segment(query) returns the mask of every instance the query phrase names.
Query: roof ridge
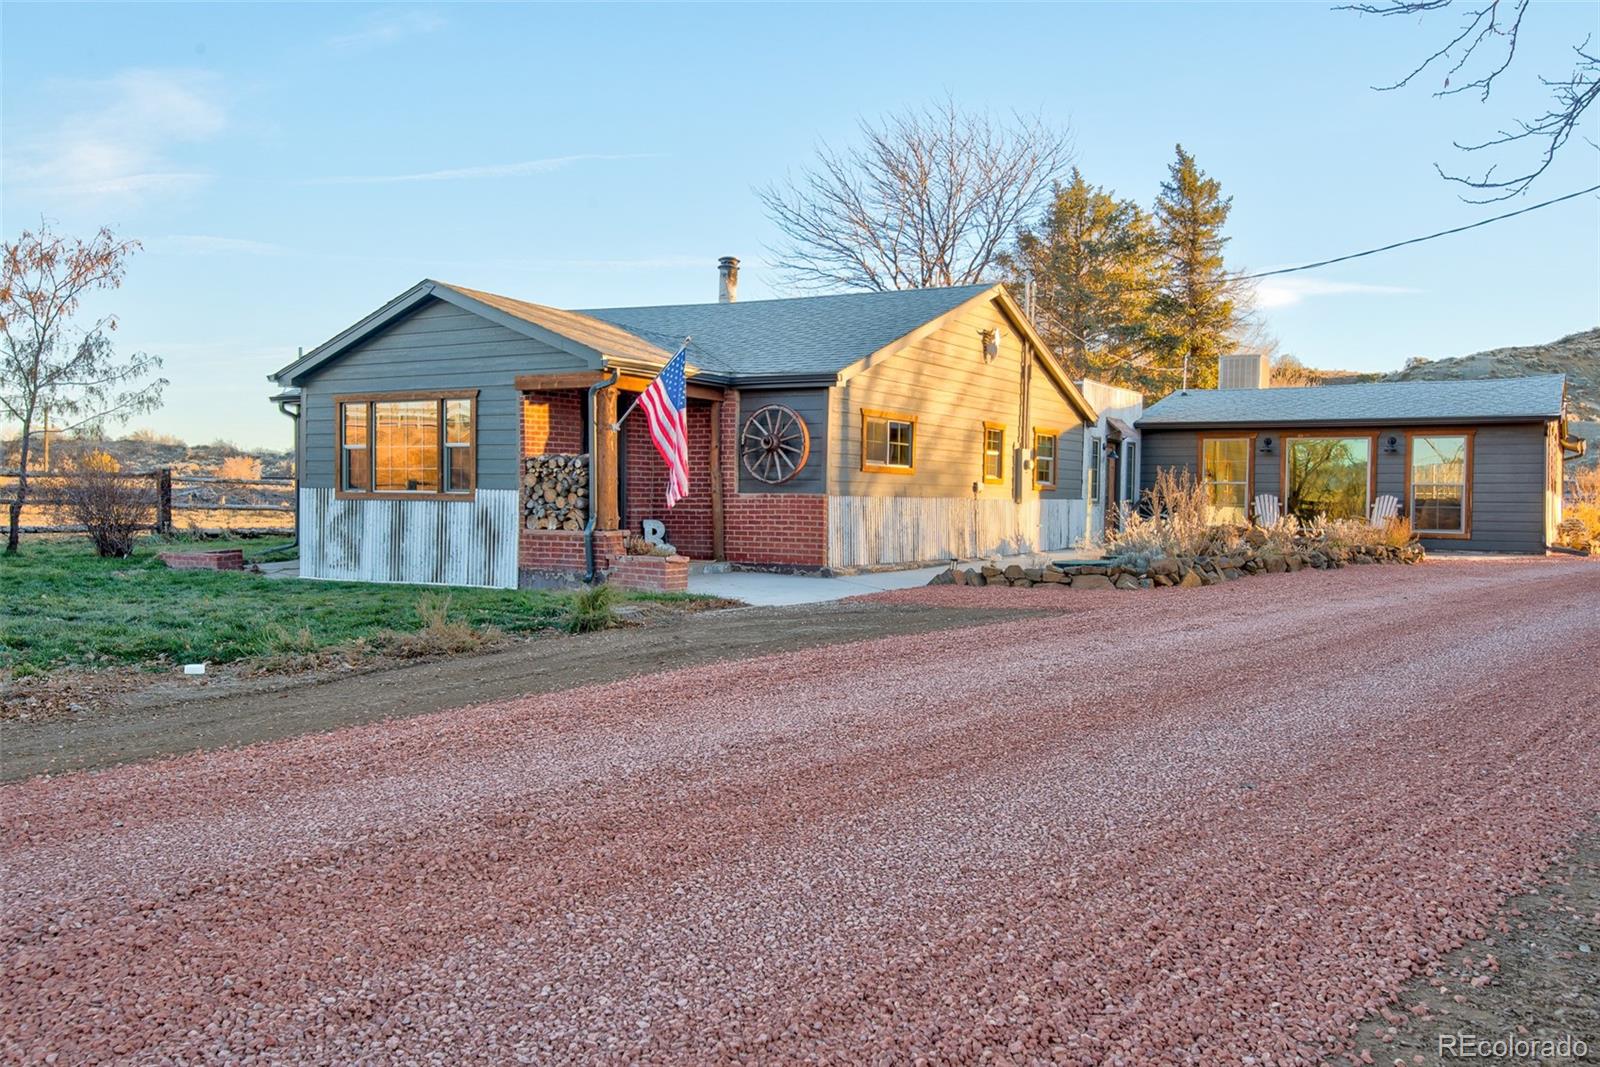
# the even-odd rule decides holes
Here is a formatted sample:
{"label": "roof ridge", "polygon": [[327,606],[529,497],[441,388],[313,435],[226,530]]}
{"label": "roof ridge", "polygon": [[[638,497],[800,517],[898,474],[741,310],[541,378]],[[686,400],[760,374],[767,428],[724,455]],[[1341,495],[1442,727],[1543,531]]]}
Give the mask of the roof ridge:
{"label": "roof ridge", "polygon": [[661,304],[627,305],[567,309],[582,313],[656,310],[670,308],[711,308],[722,307],[741,308],[766,304],[791,303],[810,300],[904,296],[940,292],[946,293],[967,290],[982,291],[1004,283],[991,282],[949,286],[930,286],[907,289],[875,290],[808,294],[799,296],[762,298],[753,300],[684,302]]}

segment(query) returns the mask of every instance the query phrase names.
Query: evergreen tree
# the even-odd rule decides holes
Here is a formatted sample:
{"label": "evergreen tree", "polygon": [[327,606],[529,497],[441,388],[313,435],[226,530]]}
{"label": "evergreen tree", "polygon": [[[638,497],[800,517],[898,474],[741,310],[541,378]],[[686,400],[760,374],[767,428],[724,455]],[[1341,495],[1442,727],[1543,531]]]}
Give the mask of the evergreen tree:
{"label": "evergreen tree", "polygon": [[1237,282],[1225,267],[1223,250],[1228,240],[1222,232],[1231,208],[1231,197],[1222,197],[1220,182],[1205,175],[1180,144],[1155,204],[1155,219],[1165,269],[1164,278],[1153,304],[1151,387],[1160,394],[1181,387],[1186,359],[1190,388],[1215,387],[1219,356],[1224,353],[1240,323],[1235,298]]}
{"label": "evergreen tree", "polygon": [[1054,186],[1051,201],[1036,229],[1020,228],[1013,252],[1002,261],[1016,286],[1031,278],[1035,284],[1035,317],[1038,328],[1072,377],[1090,376],[1134,386],[1139,385],[1150,305],[1158,286],[1161,262],[1152,219],[1135,201],[1118,198],[1103,188],[1089,185],[1075,166],[1067,183]]}

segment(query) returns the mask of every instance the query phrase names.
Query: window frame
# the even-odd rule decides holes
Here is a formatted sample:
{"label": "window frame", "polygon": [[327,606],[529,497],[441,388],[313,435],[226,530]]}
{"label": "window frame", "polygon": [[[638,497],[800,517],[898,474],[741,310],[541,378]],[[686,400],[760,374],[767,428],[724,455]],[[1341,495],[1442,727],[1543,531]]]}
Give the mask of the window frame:
{"label": "window frame", "polygon": [[[917,446],[917,416],[907,414],[862,408],[860,430],[861,472],[906,475],[915,474]],[[881,420],[887,423],[903,423],[909,425],[911,433],[910,448],[910,462],[906,466],[869,461],[867,448],[868,436],[868,423],[874,420]]]}
{"label": "window frame", "polygon": [[[1032,441],[1033,461],[1032,484],[1035,489],[1055,491],[1060,485],[1061,445],[1062,432],[1058,429],[1035,426],[1032,431],[1033,437]],[[1039,440],[1047,437],[1053,440],[1052,461],[1052,477],[1047,483],[1039,478]]]}
{"label": "window frame", "polygon": [[1297,439],[1324,440],[1366,439],[1368,443],[1368,466],[1367,492],[1361,521],[1368,521],[1373,504],[1377,496],[1377,473],[1379,461],[1379,432],[1353,430],[1342,432],[1338,427],[1328,429],[1286,432],[1279,435],[1281,449],[1279,486],[1282,511],[1285,515],[1291,514],[1289,503],[1290,498],[1288,480],[1292,442]]}
{"label": "window frame", "polygon": [[[1468,540],[1472,537],[1472,485],[1474,476],[1475,428],[1445,428],[1427,427],[1404,430],[1406,441],[1404,456],[1404,487],[1403,498],[1404,514],[1412,524],[1412,532],[1418,536],[1434,539]],[[1465,458],[1463,478],[1462,509],[1462,530],[1439,532],[1420,529],[1415,523],[1415,503],[1413,499],[1414,441],[1420,437],[1453,437],[1465,439]]]}
{"label": "window frame", "polygon": [[[1005,440],[1007,428],[1005,424],[984,421],[980,437],[980,454],[982,481],[986,484],[1001,484],[1005,483],[1006,462],[1005,457],[1006,453]],[[992,432],[998,432],[1000,436],[997,452],[991,453],[988,446],[988,435]],[[989,471],[989,459],[992,453],[997,459],[998,474],[991,475]]]}
{"label": "window frame", "polygon": [[[1255,487],[1255,459],[1257,443],[1257,433],[1253,432],[1220,432],[1199,434],[1197,439],[1196,480],[1207,499],[1207,522],[1211,521],[1210,510],[1214,509],[1208,487],[1210,483],[1206,477],[1205,449],[1208,441],[1246,441],[1244,522],[1249,523],[1254,509]],[[1237,484],[1232,481],[1218,484]]]}
{"label": "window frame", "polygon": [[[478,414],[480,389],[462,390],[426,390],[341,394],[332,397],[336,437],[334,461],[334,488],[336,499],[363,500],[433,500],[470,501],[475,499],[478,486]],[[367,426],[366,442],[368,486],[376,486],[376,446],[374,405],[379,403],[430,400],[435,401],[437,412],[437,433],[436,450],[440,488],[436,490],[405,491],[347,488],[345,480],[345,406],[359,404],[365,407]],[[471,405],[471,439],[465,446],[468,452],[469,485],[462,489],[445,489],[448,478],[445,414],[447,400],[468,400]]]}

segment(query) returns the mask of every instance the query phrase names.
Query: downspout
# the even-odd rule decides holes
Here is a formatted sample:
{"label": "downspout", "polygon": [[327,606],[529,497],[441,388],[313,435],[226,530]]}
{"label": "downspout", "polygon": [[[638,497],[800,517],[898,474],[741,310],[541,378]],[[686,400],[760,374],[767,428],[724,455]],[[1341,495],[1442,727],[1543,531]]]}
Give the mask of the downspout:
{"label": "downspout", "polygon": [[592,384],[587,391],[587,407],[590,436],[589,447],[589,501],[588,514],[584,528],[586,570],[583,581],[591,585],[596,579],[594,536],[598,518],[598,452],[600,427],[598,418],[597,399],[599,392],[616,384],[619,379],[619,373],[614,367],[607,377]]}
{"label": "downspout", "polygon": [[[299,548],[299,496],[301,485],[301,466],[300,407],[301,401],[298,399],[277,401],[277,407],[281,414],[291,418],[294,422],[294,473],[292,511],[294,517],[293,538],[288,548]],[[294,405],[294,410],[289,410],[289,405]]]}

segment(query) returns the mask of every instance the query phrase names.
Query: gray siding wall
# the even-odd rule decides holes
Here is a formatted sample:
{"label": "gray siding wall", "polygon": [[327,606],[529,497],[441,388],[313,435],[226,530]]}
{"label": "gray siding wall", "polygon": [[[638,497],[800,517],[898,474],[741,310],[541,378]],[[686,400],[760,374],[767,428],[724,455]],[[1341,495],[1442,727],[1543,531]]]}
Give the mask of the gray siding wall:
{"label": "gray siding wall", "polygon": [[1083,486],[1082,449],[1085,424],[1044,371],[1035,365],[1030,394],[1031,417],[1027,433],[1018,443],[1031,448],[1033,428],[1059,431],[1057,448],[1059,472],[1055,489],[1040,489],[1039,496],[1046,499],[1081,499]]}
{"label": "gray siding wall", "polygon": [[792,409],[805,421],[810,437],[810,455],[805,467],[789,481],[774,486],[751,477],[745,470],[737,449],[737,436],[734,455],[723,457],[723,462],[738,464],[738,491],[742,493],[793,493],[822,494],[827,492],[827,478],[830,437],[828,421],[829,409],[829,390],[825,388],[806,389],[743,389],[739,391],[738,433],[742,434],[746,420],[758,409],[769,404],[783,405]]}
{"label": "gray siding wall", "polygon": [[[1432,549],[1510,552],[1542,552],[1545,545],[1546,472],[1547,442],[1544,424],[1478,426],[1475,434],[1471,504],[1471,538],[1421,539],[1424,546]],[[1146,487],[1152,483],[1158,469],[1186,470],[1198,477],[1197,461],[1199,433],[1192,430],[1143,430],[1141,476]],[[1392,427],[1377,430],[1376,473],[1377,493],[1397,496],[1407,510],[1405,429]],[[1282,495],[1280,486],[1283,449],[1278,428],[1259,429],[1254,467],[1254,492]],[[1275,439],[1273,455],[1261,454],[1259,437],[1270,433]],[[1384,438],[1391,434],[1401,437],[1397,452],[1384,452]],[[1327,435],[1365,435],[1369,430],[1329,429]],[[1207,431],[1207,436],[1225,436],[1229,431]]]}
{"label": "gray siding wall", "polygon": [[485,489],[515,489],[519,487],[520,430],[520,395],[513,384],[516,375],[586,370],[590,367],[576,357],[442,301],[434,300],[332,361],[303,380],[303,419],[302,485],[307,488],[328,488],[334,486],[336,455],[334,396],[343,394],[440,389],[479,389],[477,440],[478,486]]}

